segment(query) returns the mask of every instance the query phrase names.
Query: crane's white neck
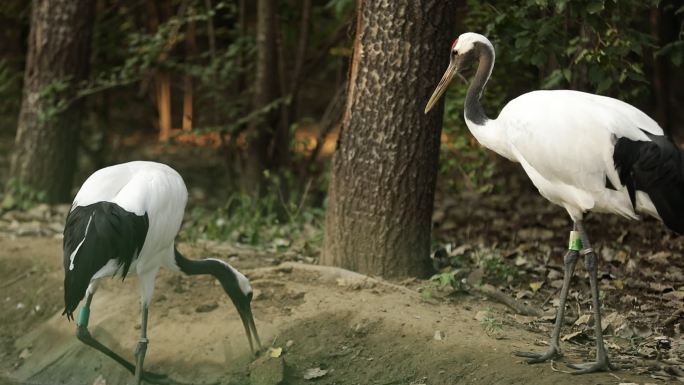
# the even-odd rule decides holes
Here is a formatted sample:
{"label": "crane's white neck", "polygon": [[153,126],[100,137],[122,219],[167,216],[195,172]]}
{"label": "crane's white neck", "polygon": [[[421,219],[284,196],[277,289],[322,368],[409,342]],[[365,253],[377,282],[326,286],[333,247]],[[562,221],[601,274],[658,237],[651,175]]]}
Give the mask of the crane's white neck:
{"label": "crane's white neck", "polygon": [[488,118],[481,103],[481,98],[485,87],[491,75],[494,66],[495,58],[495,52],[492,45],[487,40],[487,44],[479,42],[475,43],[473,49],[478,50],[479,60],[478,69],[468,89],[465,101],[464,115],[468,128],[478,141],[482,145],[506,157],[510,157],[507,147],[501,139],[501,134],[500,130],[497,126],[497,121]]}

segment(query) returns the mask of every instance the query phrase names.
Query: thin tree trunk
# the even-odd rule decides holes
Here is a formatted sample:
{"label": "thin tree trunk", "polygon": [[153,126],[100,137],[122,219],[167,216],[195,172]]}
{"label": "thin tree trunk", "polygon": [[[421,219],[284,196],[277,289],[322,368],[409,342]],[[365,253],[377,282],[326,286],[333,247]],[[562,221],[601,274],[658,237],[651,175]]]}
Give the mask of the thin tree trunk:
{"label": "thin tree trunk", "polygon": [[[213,66],[216,60],[216,41],[214,24],[213,15],[208,17],[207,22],[207,36],[209,47],[209,53],[212,65]],[[214,93],[211,98],[210,104],[207,113],[203,115],[203,121],[206,120],[209,125],[214,125],[216,122],[216,107],[218,104],[217,99],[217,95]],[[211,0],[205,0],[205,6],[208,12],[212,10],[213,8]],[[216,72],[212,76],[215,86],[218,82]],[[204,119],[204,116],[208,116],[208,119]]]}
{"label": "thin tree trunk", "polygon": [[[669,95],[669,86],[667,68],[662,56],[657,55],[653,55],[653,68],[652,81],[653,99],[657,120],[660,126],[669,132],[670,127],[668,95]],[[661,10],[657,8],[652,8],[650,14],[651,35],[658,46],[663,45],[662,18]]]}
{"label": "thin tree trunk", "polygon": [[346,106],[336,152],[333,159],[322,263],[339,266],[364,273],[389,277],[424,275],[427,271],[429,258],[431,219],[438,164],[442,116],[441,111],[425,115],[423,109],[449,58],[448,52],[454,18],[454,2],[443,0],[408,0],[380,1],[358,0],[357,5],[357,20]]}
{"label": "thin tree trunk", "polygon": [[159,118],[159,141],[167,141],[171,135],[172,124],[171,117],[171,90],[169,73],[161,72],[156,75],[157,93],[157,102]]}
{"label": "thin tree trunk", "polygon": [[[279,109],[280,117],[275,135],[272,144],[271,164],[276,167],[284,167],[288,164],[289,158],[290,126],[292,122],[292,117],[289,109],[285,104]],[[283,30],[283,26],[276,20],[276,27],[278,34],[278,38],[276,41],[277,61],[278,65],[279,95],[290,95],[290,84],[288,81],[288,66],[286,58],[286,45]]]}
{"label": "thin tree trunk", "polygon": [[290,120],[296,120],[299,115],[299,91],[302,80],[302,73],[304,65],[310,32],[310,28],[311,0],[303,0],[302,9],[302,13],[300,21],[299,36],[293,72],[289,89],[289,92],[291,99],[289,111]]}
{"label": "thin tree trunk", "polygon": [[[182,128],[185,132],[191,130],[193,125],[193,83],[192,78],[189,74],[185,74],[184,78],[183,95],[183,109]],[[195,36],[195,21],[189,21],[186,37],[186,62],[190,63],[191,59],[197,54],[197,46]]]}
{"label": "thin tree trunk", "polygon": [[61,109],[58,101],[72,100],[75,95],[78,82],[87,79],[89,68],[90,44],[94,15],[94,2],[87,0],[35,0],[32,5],[30,34],[22,100],[14,151],[11,164],[11,176],[36,190],[45,192],[48,202],[69,201],[75,171],[82,111],[82,100],[78,100]]}
{"label": "thin tree trunk", "polygon": [[[252,106],[254,110],[260,111],[277,99],[278,79],[278,71],[276,45],[275,0],[258,0],[257,7],[258,14],[256,39],[257,57],[254,93]],[[244,157],[243,173],[241,178],[243,191],[254,192],[260,192],[263,180],[263,173],[269,166],[269,147],[273,139],[279,116],[276,110],[261,114],[259,118],[252,122],[246,132],[247,138],[247,150]]]}

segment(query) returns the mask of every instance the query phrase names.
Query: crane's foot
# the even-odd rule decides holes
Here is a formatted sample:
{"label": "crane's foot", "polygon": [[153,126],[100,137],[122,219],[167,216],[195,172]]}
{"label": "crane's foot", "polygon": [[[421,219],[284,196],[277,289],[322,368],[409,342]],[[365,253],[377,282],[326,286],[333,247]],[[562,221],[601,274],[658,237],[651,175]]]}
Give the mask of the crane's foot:
{"label": "crane's foot", "polygon": [[567,364],[567,366],[577,371],[571,373],[573,374],[582,374],[599,372],[615,370],[619,368],[609,362],[608,357],[601,357],[598,361],[594,362],[590,362],[577,364]]}
{"label": "crane's foot", "polygon": [[513,354],[518,357],[529,358],[524,361],[528,364],[533,364],[545,362],[552,359],[561,357],[562,355],[559,346],[551,345],[549,349],[544,353],[524,352],[518,351],[514,351]]}

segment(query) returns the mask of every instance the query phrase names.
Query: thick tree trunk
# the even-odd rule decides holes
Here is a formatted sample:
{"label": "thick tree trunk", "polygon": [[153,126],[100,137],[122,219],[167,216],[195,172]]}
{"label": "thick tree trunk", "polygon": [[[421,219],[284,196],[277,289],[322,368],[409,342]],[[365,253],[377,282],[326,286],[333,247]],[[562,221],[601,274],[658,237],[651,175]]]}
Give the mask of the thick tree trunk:
{"label": "thick tree trunk", "polygon": [[430,245],[431,218],[438,163],[442,117],[441,111],[425,115],[422,110],[447,64],[453,22],[455,18],[454,2],[442,0],[386,0],[380,1],[358,0],[357,22],[346,108],[337,148],[333,161],[322,263],[339,266],[364,273],[394,277],[426,274]]}
{"label": "thick tree trunk", "polygon": [[81,101],[77,100],[63,108],[58,102],[74,100],[77,82],[87,78],[94,6],[95,2],[87,0],[33,0],[30,34],[22,100],[11,170],[11,176],[36,190],[45,192],[48,202],[68,201],[76,165],[79,132],[82,110]]}
{"label": "thick tree trunk", "polygon": [[[277,91],[279,87],[276,42],[276,24],[275,15],[276,5],[274,0],[258,0],[257,7],[258,16],[256,37],[257,57],[254,95],[252,105],[254,110],[261,111],[278,97]],[[247,137],[247,150],[244,157],[243,173],[241,178],[243,190],[249,192],[260,191],[263,180],[263,171],[269,167],[269,148],[275,133],[279,115],[277,110],[273,110],[260,114],[259,118],[252,122],[246,131]]]}

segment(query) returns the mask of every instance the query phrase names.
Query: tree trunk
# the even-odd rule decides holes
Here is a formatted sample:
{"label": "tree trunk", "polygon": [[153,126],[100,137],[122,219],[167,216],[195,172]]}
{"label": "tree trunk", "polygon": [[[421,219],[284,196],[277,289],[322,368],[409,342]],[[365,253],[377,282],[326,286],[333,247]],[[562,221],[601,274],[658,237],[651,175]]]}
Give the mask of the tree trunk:
{"label": "tree trunk", "polygon": [[[252,106],[254,110],[258,111],[262,110],[277,98],[277,90],[279,86],[276,45],[276,32],[275,13],[276,5],[274,0],[258,0],[257,7],[257,25],[256,38],[257,57],[254,96]],[[241,179],[243,190],[251,193],[260,191],[263,180],[263,171],[269,167],[269,147],[273,139],[279,115],[277,110],[272,110],[265,113],[260,112],[258,118],[250,124],[246,132],[247,136],[247,150],[244,157],[243,174]]]}
{"label": "tree trunk", "polygon": [[412,0],[378,1],[358,0],[357,5],[357,22],[346,108],[336,151],[333,160],[322,263],[339,266],[364,273],[388,277],[417,276],[426,274],[430,247],[431,219],[438,164],[442,115],[442,110],[426,115],[423,110],[430,95],[447,65],[452,28],[455,17],[454,1],[434,0]]}
{"label": "tree trunk", "polygon": [[76,164],[79,132],[82,112],[82,101],[74,99],[78,82],[87,78],[89,67],[89,57],[94,8],[95,2],[87,0],[34,0],[31,13],[31,25],[21,107],[11,167],[11,176],[37,191],[44,191],[48,202],[69,201]]}

